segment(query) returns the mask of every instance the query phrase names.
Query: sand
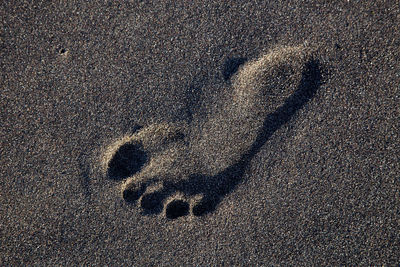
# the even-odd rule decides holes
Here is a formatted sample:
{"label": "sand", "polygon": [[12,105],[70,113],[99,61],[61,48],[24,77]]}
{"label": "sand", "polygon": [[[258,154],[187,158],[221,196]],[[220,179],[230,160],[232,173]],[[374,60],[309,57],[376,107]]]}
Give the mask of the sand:
{"label": "sand", "polygon": [[400,6],[394,1],[367,3],[359,1],[336,1],[332,3],[294,1],[222,3],[215,1],[177,1],[154,3],[143,1],[72,3],[44,3],[6,2],[1,4],[1,31],[0,42],[1,84],[0,209],[0,266],[40,265],[185,266],[347,265],[383,265],[394,266],[400,262],[400,105]]}

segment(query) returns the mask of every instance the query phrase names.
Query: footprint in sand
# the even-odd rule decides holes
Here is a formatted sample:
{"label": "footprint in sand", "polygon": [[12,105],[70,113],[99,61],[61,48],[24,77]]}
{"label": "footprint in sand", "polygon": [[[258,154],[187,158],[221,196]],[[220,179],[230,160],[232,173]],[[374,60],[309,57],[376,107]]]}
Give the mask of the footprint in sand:
{"label": "footprint in sand", "polygon": [[[224,79],[230,79],[232,89],[222,109],[210,116],[201,126],[201,130],[195,133],[191,132],[192,125],[184,123],[167,123],[155,124],[139,129],[133,134],[122,138],[108,148],[103,157],[105,168],[109,179],[122,180],[122,196],[127,202],[138,203],[144,214],[156,214],[163,213],[167,218],[172,219],[187,215],[201,216],[214,210],[225,195],[231,192],[242,179],[246,167],[265,142],[280,126],[289,121],[293,114],[305,104],[314,95],[320,84],[321,76],[318,62],[311,56],[310,50],[303,46],[286,46],[273,49],[265,55],[240,67],[231,67],[236,73],[232,76],[224,73]],[[239,60],[239,64],[245,63]]]}

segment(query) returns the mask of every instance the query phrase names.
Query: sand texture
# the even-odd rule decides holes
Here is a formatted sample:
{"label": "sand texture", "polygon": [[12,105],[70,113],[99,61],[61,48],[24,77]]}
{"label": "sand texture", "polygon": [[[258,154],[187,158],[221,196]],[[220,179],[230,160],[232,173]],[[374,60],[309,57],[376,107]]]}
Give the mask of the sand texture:
{"label": "sand texture", "polygon": [[0,141],[0,266],[303,266],[372,265],[397,266],[400,261],[400,7],[396,1],[337,1],[330,3],[318,1],[230,1],[201,1],[73,1],[27,3],[22,1],[5,1],[1,3],[0,58],[1,69],[0,90]]}

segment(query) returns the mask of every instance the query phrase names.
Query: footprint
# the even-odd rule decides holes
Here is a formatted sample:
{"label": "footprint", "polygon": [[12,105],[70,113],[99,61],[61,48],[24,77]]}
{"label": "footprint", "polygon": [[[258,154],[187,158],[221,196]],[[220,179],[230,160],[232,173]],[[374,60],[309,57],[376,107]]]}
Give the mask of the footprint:
{"label": "footprint", "polygon": [[190,132],[192,126],[184,123],[165,123],[149,125],[111,145],[104,155],[104,164],[108,178],[116,180],[124,180],[122,187],[122,197],[129,203],[138,203],[144,214],[156,214],[163,213],[166,218],[173,219],[188,215],[201,216],[214,210],[225,195],[233,191],[242,178],[246,167],[270,136],[285,123],[313,96],[320,85],[321,75],[318,61],[313,59],[309,50],[305,46],[287,47],[273,49],[265,55],[240,67],[231,67],[223,74],[225,79],[231,79],[232,90],[223,108],[209,117],[202,125],[201,130],[196,134]]}

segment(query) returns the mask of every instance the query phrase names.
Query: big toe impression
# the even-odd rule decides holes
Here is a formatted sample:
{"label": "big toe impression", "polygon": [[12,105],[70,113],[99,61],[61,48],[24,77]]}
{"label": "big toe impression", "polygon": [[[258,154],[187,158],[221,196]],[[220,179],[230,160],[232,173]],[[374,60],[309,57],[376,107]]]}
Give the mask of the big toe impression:
{"label": "big toe impression", "polygon": [[108,170],[107,175],[112,179],[118,180],[126,178],[134,174],[139,171],[146,162],[148,157],[146,152],[143,150],[139,144],[131,143],[127,143],[119,147],[114,154],[108,164]]}

